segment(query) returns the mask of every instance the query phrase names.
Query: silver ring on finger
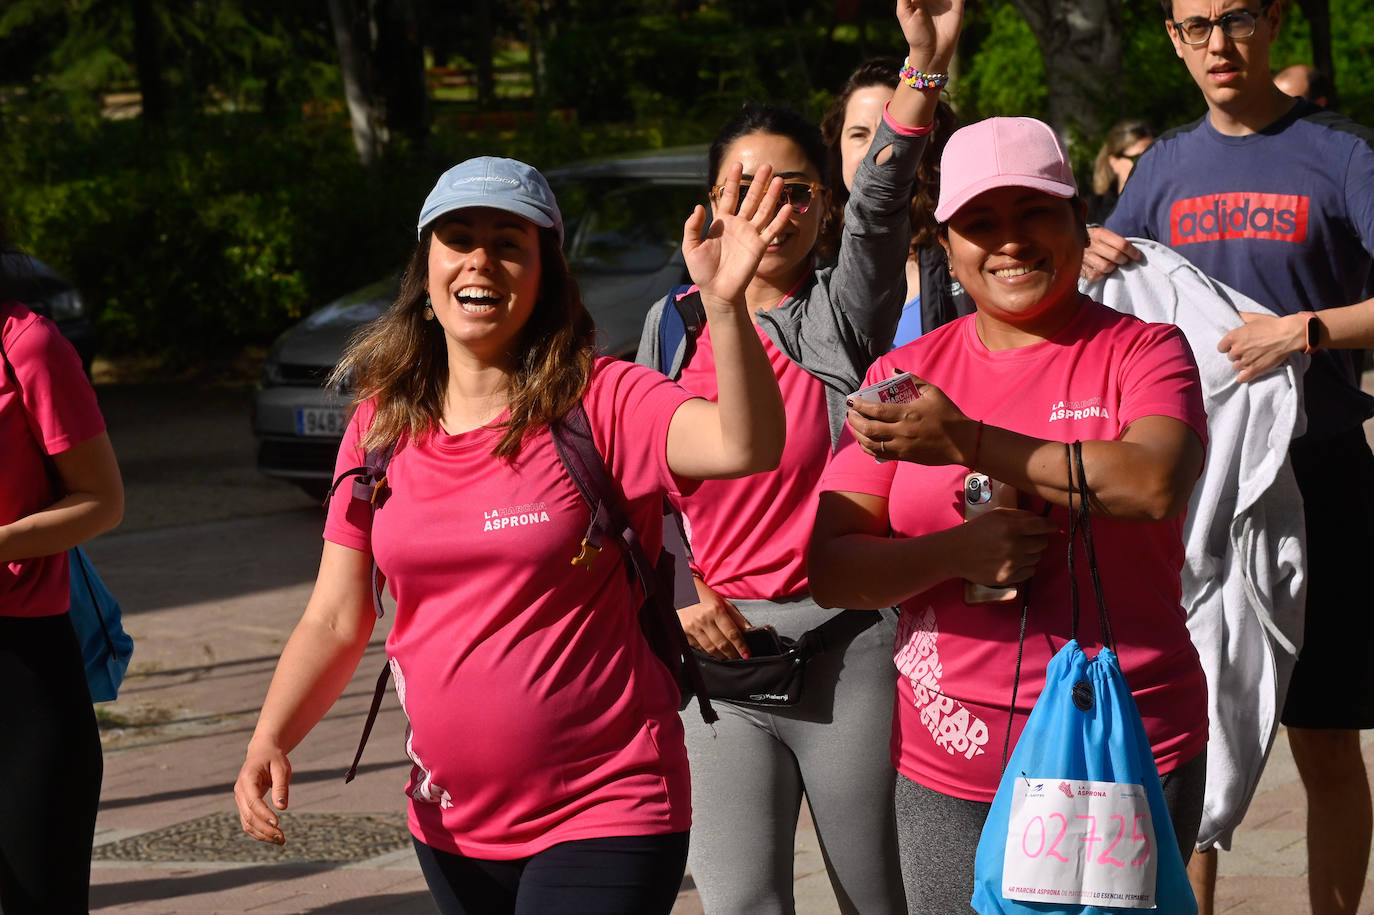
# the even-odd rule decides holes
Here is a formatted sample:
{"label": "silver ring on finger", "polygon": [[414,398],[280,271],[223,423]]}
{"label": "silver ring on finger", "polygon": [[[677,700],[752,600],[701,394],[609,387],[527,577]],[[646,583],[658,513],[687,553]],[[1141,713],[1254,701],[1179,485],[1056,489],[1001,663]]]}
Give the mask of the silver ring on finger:
{"label": "silver ring on finger", "polygon": [[879,449],[880,453],[885,454],[886,452],[885,445],[885,441],[880,441]]}

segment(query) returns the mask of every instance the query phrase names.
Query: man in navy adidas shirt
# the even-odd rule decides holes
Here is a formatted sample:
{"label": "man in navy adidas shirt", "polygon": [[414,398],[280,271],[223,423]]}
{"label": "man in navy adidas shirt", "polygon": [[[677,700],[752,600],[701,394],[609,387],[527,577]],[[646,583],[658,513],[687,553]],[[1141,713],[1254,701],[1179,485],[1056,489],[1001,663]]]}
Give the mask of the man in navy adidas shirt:
{"label": "man in navy adidas shirt", "polygon": [[[1246,322],[1217,343],[1231,357],[1239,381],[1247,382],[1277,367],[1294,351],[1313,354],[1304,382],[1308,432],[1291,447],[1292,461],[1304,499],[1308,542],[1308,597],[1304,644],[1281,715],[1308,799],[1308,872],[1313,914],[1356,912],[1372,840],[1370,792],[1359,744],[1359,730],[1374,727],[1374,607],[1363,574],[1374,557],[1374,461],[1362,425],[1374,412],[1374,401],[1360,391],[1360,350],[1374,345],[1374,299],[1367,300],[1374,247],[1374,131],[1279,91],[1271,80],[1268,51],[1281,26],[1282,4],[1268,0],[1162,0],[1167,34],[1205,98],[1206,116],[1163,134],[1139,160],[1105,229],[1095,229],[1084,270],[1091,278],[1140,255],[1122,236],[1144,236],[1169,245],[1209,274],[1273,309],[1279,316],[1244,315]],[[1209,912],[1217,862],[1214,854],[1194,855],[1192,870],[1203,915]]]}

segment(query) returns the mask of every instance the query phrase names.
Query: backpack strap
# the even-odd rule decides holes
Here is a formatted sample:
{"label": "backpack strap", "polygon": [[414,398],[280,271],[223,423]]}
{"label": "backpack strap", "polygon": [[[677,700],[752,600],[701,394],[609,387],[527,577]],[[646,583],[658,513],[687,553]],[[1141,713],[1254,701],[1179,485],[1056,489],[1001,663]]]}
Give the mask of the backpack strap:
{"label": "backpack strap", "polygon": [[[345,470],[336,477],[325,498],[324,505],[328,505],[339,487],[348,477],[354,477],[351,497],[369,504],[374,520],[376,511],[384,504],[390,492],[387,482],[387,470],[396,448],[396,441],[384,447],[366,452],[363,465]],[[355,776],[363,751],[371,733],[390,679],[390,659],[384,661],[383,668],[378,678],[355,756],[345,775],[345,783],[351,782]],[[383,614],[382,597],[382,575],[373,556],[370,573],[374,610],[379,619]]]}
{"label": "backpack strap", "polygon": [[[384,504],[390,492],[387,482],[387,469],[397,447],[397,442],[392,442],[384,447],[366,452],[363,465],[343,471],[335,478],[324,499],[326,509],[336,492],[345,479],[353,477],[352,497],[370,504],[373,514]],[[382,577],[374,557],[371,570],[374,611],[378,618],[383,617],[382,594]]]}
{"label": "backpack strap", "polygon": [[658,331],[659,349],[659,372],[672,377],[672,364],[679,345],[685,345],[684,355],[680,365],[685,366],[690,360],[695,348],[695,342],[705,325],[705,314],[700,295],[691,284],[675,286],[669,293],[661,313]]}
{"label": "backpack strap", "polygon": [[369,709],[359,743],[352,762],[346,772],[344,780],[346,784],[352,781],[356,775],[363,751],[369,738],[379,712],[381,703],[387,689],[391,672],[389,659],[384,664],[381,672],[378,677]]}
{"label": "backpack strap", "polygon": [[679,686],[695,694],[703,720],[709,724],[718,719],[705,690],[697,664],[672,602],[672,555],[661,549],[657,566],[650,563],[637,533],[625,514],[613,480],[593,440],[589,421],[582,402],[578,401],[551,429],[559,458],[592,514],[581,551],[572,563],[590,569],[605,540],[617,543],[625,555],[627,572],[633,582],[637,580],[645,600],[640,615],[640,625],[651,648],[672,674]]}

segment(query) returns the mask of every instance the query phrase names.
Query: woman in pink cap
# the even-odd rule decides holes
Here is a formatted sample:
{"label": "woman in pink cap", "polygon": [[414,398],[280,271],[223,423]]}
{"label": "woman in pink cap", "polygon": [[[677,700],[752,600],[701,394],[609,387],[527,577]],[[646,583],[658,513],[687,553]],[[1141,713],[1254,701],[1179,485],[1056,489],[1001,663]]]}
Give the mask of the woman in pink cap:
{"label": "woman in pink cap", "polygon": [[[813,592],[823,604],[877,609],[899,603],[902,613],[894,655],[899,672],[892,747],[904,872],[913,913],[966,911],[972,894],[974,852],[1001,775],[1004,741],[1014,741],[1039,693],[1046,663],[1071,636],[1069,578],[1065,567],[1068,485],[1064,443],[1080,440],[1092,500],[1094,541],[1120,663],[1143,718],[1185,862],[1193,847],[1201,812],[1207,730],[1204,675],[1188,635],[1181,600],[1182,516],[1204,459],[1207,429],[1197,368],[1179,329],[1120,314],[1079,294],[1076,285],[1087,239],[1084,211],[1065,152],[1048,125],[1029,118],[993,118],[955,132],[944,153],[937,220],[952,274],[970,295],[977,310],[879,359],[867,373],[870,384],[903,369],[915,375],[919,398],[903,405],[853,399],[845,438],[824,479],[809,559]],[[971,604],[965,582],[1004,587],[1032,581],[1014,716],[1010,705],[1021,637],[1021,600]],[[964,519],[966,478],[977,471],[1008,487],[1017,504]],[[1086,609],[1077,636],[1089,655],[1102,643],[1095,615]],[[1084,568],[1079,590],[1093,594]]]}
{"label": "woman in pink cap", "polygon": [[579,414],[610,480],[603,504],[616,500],[650,556],[657,555],[661,499],[680,480],[749,474],[777,466],[786,429],[778,387],[744,306],[743,292],[768,244],[792,213],[767,165],[743,194],[738,164],[724,177],[721,208],[709,223],[701,206],[684,223],[683,251],[717,340],[719,401],[711,404],[647,368],[595,355],[595,330],[562,254],[563,220],[547,181],[533,167],[510,159],[481,157],[458,164],[441,177],[419,213],[418,238],[394,305],[351,344],[334,376],[351,379],[356,405],[337,458],[340,479],[392,449],[378,487],[341,486],[331,494],[316,588],[279,661],[234,789],[243,829],[258,840],[284,845],[287,837],[275,811],[287,808],[291,753],[346,687],[374,631],[374,574],[384,578],[396,605],[385,651],[407,723],[409,826],[422,870],[441,913],[665,913],[672,908],[684,871],[692,810],[677,684],[640,631],[640,587],[631,581],[623,552],[610,542],[595,561],[584,558],[591,514],[559,454],[551,427]]}

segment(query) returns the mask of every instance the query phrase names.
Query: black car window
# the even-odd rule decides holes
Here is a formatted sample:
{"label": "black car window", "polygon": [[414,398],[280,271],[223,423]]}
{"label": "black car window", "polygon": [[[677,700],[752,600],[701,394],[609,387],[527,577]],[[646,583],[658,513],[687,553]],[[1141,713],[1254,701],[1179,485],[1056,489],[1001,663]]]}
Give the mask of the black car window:
{"label": "black car window", "polygon": [[573,271],[581,273],[652,272],[661,269],[680,248],[683,222],[703,196],[700,188],[693,184],[673,184],[643,181],[628,184],[622,179],[577,182],[556,189],[560,205],[567,216],[567,256]]}

